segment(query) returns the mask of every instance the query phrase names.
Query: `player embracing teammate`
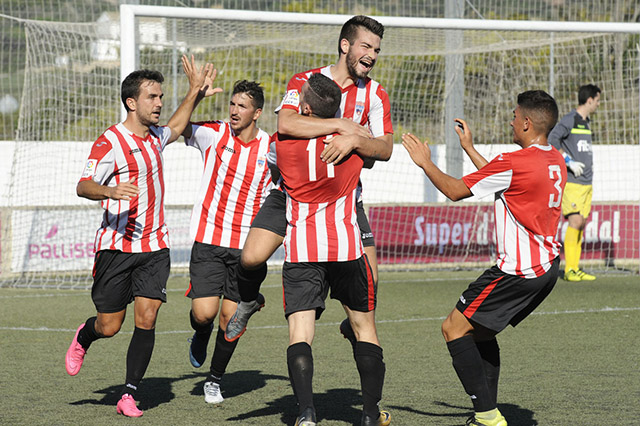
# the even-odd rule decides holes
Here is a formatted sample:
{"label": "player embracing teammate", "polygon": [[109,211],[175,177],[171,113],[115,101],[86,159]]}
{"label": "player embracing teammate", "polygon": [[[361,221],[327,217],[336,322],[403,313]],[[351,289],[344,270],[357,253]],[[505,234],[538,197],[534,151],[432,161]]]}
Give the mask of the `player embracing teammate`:
{"label": "player embracing teammate", "polygon": [[[338,134],[325,144],[319,155],[324,162],[336,164],[353,152],[365,159],[365,167],[371,167],[376,160],[386,161],[390,158],[393,146],[389,98],[383,86],[368,77],[377,60],[384,31],[382,24],[369,17],[359,15],[350,19],[343,25],[338,42],[338,60],[336,64],[314,69],[294,75],[288,83],[286,93],[278,109],[278,134],[295,138],[311,138],[334,134]],[[253,222],[243,249],[238,272],[238,280],[241,299],[236,312],[229,322],[225,336],[229,340],[234,340],[244,333],[249,318],[260,307],[259,288],[267,273],[266,261],[282,243],[286,232],[285,197],[284,192],[273,190]],[[310,76],[317,73],[322,74],[333,80],[341,89],[341,104],[334,118],[322,119],[317,117],[300,114],[300,99],[301,89]],[[377,267],[375,243],[361,200],[361,185],[359,184],[356,204],[358,223],[365,252],[372,267],[373,278],[377,283]],[[345,320],[339,329],[354,345],[356,340],[349,322]]]}

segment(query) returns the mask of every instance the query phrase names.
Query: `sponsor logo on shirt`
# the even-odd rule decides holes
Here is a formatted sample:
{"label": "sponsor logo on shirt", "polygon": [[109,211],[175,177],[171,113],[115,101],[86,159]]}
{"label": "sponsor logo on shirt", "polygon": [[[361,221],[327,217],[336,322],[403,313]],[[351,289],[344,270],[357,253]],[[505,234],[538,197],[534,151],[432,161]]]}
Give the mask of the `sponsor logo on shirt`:
{"label": "sponsor logo on shirt", "polygon": [[296,90],[291,90],[287,91],[283,99],[282,104],[283,105],[289,105],[297,107],[299,106],[299,92]]}
{"label": "sponsor logo on shirt", "polygon": [[358,121],[364,111],[364,102],[356,102],[355,106],[354,115],[355,120],[353,121]]}
{"label": "sponsor logo on shirt", "polygon": [[591,144],[585,139],[580,139],[577,144],[578,152],[590,152],[591,150]]}
{"label": "sponsor logo on shirt", "polygon": [[89,159],[86,164],[85,168],[82,174],[81,178],[84,178],[93,177],[95,173],[98,160],[94,159]]}
{"label": "sponsor logo on shirt", "polygon": [[134,148],[129,151],[129,155],[133,155],[133,154],[141,152],[141,149],[139,148]]}
{"label": "sponsor logo on shirt", "polygon": [[235,150],[232,148],[228,146],[224,146],[224,150],[229,152],[233,154],[235,153]]}

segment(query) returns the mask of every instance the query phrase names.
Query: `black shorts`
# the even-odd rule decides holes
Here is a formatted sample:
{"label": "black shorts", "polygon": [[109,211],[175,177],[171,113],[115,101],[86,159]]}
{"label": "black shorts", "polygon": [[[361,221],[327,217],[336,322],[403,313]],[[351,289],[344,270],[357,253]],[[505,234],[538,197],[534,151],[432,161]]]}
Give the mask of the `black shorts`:
{"label": "black shorts", "polygon": [[280,189],[273,189],[270,192],[253,221],[251,227],[259,228],[268,230],[284,238],[286,234],[287,225],[286,216],[286,196]]}
{"label": "black shorts", "polygon": [[537,278],[528,279],[504,273],[496,265],[487,270],[463,292],[455,307],[471,321],[496,332],[501,332],[509,323],[514,327],[530,314],[551,292],[557,280],[560,260],[558,256],[553,262],[550,269],[543,275]]}
{"label": "black shorts", "polygon": [[295,312],[316,309],[316,319],[319,319],[325,308],[325,301],[330,289],[332,299],[336,299],[354,311],[367,312],[374,310],[376,306],[376,299],[377,287],[373,280],[372,269],[365,255],[356,260],[341,262],[305,262],[297,263],[285,262],[282,271],[284,305],[285,317]]}
{"label": "black shorts", "polygon": [[98,313],[113,313],[121,311],[137,296],[160,300],[166,303],[166,285],[170,270],[170,262],[169,249],[145,253],[127,253],[117,250],[102,250],[96,253],[93,272],[92,299]]}
{"label": "black shorts", "polygon": [[361,234],[361,239],[364,247],[375,247],[375,242],[373,233],[367,217],[365,211],[362,201],[357,201],[356,206],[357,221]]}
{"label": "black shorts", "polygon": [[[286,195],[280,190],[275,189],[270,192],[253,221],[251,227],[259,228],[268,230],[284,238],[286,234],[287,225],[286,216]],[[357,221],[360,229],[362,242],[364,247],[375,246],[375,240],[362,202],[358,201],[356,205]]]}
{"label": "black shorts", "polygon": [[241,250],[202,243],[195,241],[192,248],[189,268],[190,274],[190,284],[185,296],[194,299],[205,297],[223,296],[228,299],[236,302],[240,301],[237,278],[237,266],[240,260]]}

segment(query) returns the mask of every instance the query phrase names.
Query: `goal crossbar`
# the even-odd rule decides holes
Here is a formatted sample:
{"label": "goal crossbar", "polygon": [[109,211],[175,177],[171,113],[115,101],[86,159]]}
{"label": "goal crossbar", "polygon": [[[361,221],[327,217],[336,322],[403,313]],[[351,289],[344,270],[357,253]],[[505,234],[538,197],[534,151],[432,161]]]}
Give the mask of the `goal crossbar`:
{"label": "goal crossbar", "polygon": [[[171,7],[121,4],[120,9],[121,80],[136,69],[136,42],[135,17],[177,18],[237,21],[249,21],[271,23],[319,24],[341,25],[353,15],[256,11],[244,10]],[[440,18],[420,18],[389,16],[375,16],[376,20],[389,27],[428,29],[471,30],[567,32],[600,33],[625,33],[640,34],[640,23],[610,22],[543,21],[458,19]]]}

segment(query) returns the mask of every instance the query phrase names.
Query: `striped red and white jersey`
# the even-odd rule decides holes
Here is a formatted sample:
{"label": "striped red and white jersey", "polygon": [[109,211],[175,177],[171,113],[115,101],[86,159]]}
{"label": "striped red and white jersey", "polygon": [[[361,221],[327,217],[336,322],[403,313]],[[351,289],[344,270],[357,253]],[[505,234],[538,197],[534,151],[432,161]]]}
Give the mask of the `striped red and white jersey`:
{"label": "striped red and white jersey", "polygon": [[100,184],[115,187],[117,184],[135,179],[134,184],[139,188],[139,194],[128,201],[107,199],[100,201],[105,211],[101,225],[97,232],[95,242],[95,250],[119,250],[126,253],[152,252],[169,247],[169,238],[165,222],[164,203],[163,151],[171,134],[171,130],[167,127],[150,126],[148,137],[143,139],[129,131],[121,122],[106,130],[94,143],[80,181],[92,180]]}
{"label": "striped red and white jersey", "polygon": [[561,214],[561,204],[562,196],[567,179],[567,173],[563,158],[557,150],[549,145],[533,145],[525,149],[500,155],[478,171],[463,177],[464,182],[474,195],[481,197],[490,194],[495,194],[495,231],[497,251],[497,266],[505,273],[526,278],[534,278],[543,275],[551,266],[552,261],[559,255],[561,244],[556,238]]}
{"label": "striped red and white jersey", "polygon": [[186,140],[186,144],[200,149],[204,163],[204,170],[197,199],[192,212],[190,231],[191,238],[198,242],[230,248],[241,249],[246,239],[250,226],[271,188],[271,177],[267,163],[266,157],[269,150],[270,136],[262,130],[258,129],[257,137],[250,142],[246,143],[236,137],[229,124],[222,121],[192,123],[192,136]]}
{"label": "striped red and white jersey", "polygon": [[[393,133],[391,119],[389,98],[387,92],[378,82],[367,77],[363,79],[358,79],[356,83],[342,89],[342,101],[336,117],[341,118],[349,118],[367,128],[375,138]],[[299,102],[301,89],[310,76],[316,73],[320,73],[332,79],[331,65],[314,69],[294,75],[288,83],[285,94],[276,112],[282,109],[292,109],[299,113]]]}
{"label": "striped red and white jersey", "polygon": [[283,186],[287,195],[287,233],[284,241],[285,251],[285,261],[290,262],[318,262],[355,260],[362,256],[363,250],[355,209],[359,176],[363,166],[363,159],[357,155],[352,155],[337,165],[324,163],[320,158],[320,153],[324,147],[325,137],[302,140],[280,139],[277,132],[274,137],[278,154],[277,162],[283,181]]}

